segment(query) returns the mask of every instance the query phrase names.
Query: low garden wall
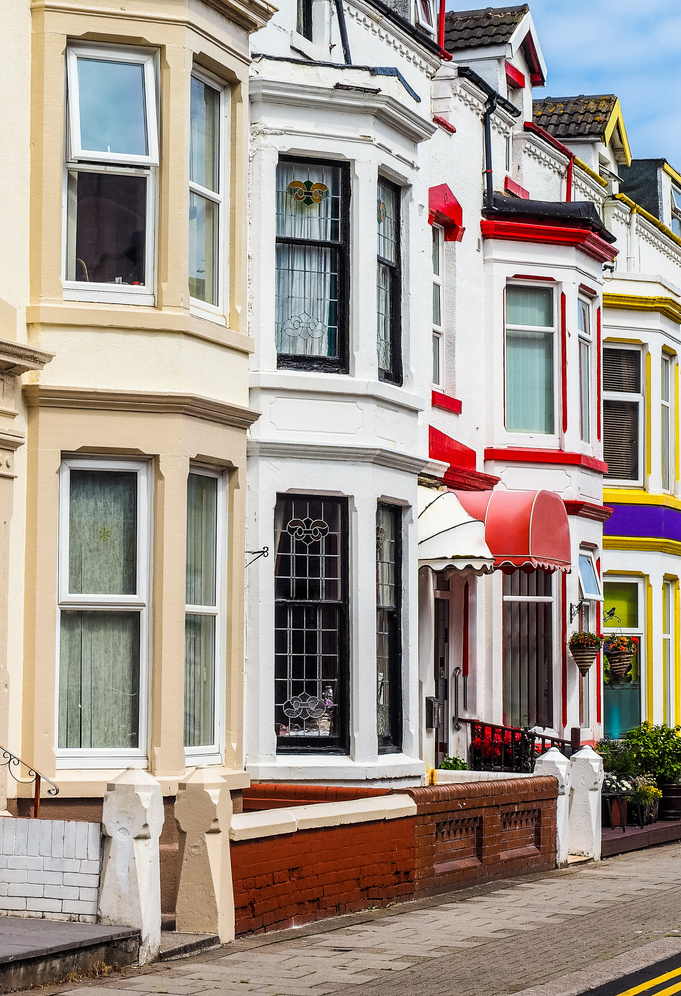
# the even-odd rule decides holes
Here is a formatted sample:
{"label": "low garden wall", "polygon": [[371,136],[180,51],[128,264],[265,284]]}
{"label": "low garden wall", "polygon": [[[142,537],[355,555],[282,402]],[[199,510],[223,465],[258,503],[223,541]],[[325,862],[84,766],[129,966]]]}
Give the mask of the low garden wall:
{"label": "low garden wall", "polygon": [[555,867],[557,781],[550,776],[425,787],[358,798],[234,814],[230,830],[237,935],[298,925],[318,919],[431,894],[524,872],[550,869]]}

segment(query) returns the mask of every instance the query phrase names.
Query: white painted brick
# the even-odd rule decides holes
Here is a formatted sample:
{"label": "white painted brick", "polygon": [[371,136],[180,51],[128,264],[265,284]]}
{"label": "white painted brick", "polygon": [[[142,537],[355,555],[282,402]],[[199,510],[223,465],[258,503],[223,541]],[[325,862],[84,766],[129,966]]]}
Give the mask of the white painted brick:
{"label": "white painted brick", "polygon": [[8,869],[3,870],[0,874],[0,879],[5,882],[12,883],[27,882],[27,871],[24,869]]}
{"label": "white painted brick", "polygon": [[67,900],[80,899],[78,888],[63,886],[65,885],[56,885],[54,886],[45,886],[44,891],[45,898]]}
{"label": "white painted brick", "polygon": [[50,856],[52,851],[52,821],[44,821],[40,820],[40,831],[39,854],[45,856]]}
{"label": "white painted brick", "polygon": [[82,860],[80,863],[80,872],[85,874],[98,875],[100,874],[100,866],[98,860]]}
{"label": "white painted brick", "polygon": [[18,883],[9,883],[7,895],[12,896],[39,897],[43,896],[43,886],[39,884],[29,884],[25,882]]}
{"label": "white painted brick", "polygon": [[73,821],[67,821],[64,825],[64,837],[63,856],[67,858],[72,858],[76,857],[75,849],[76,839],[76,823]]}
{"label": "white painted brick", "polygon": [[80,863],[78,859],[56,858],[46,857],[44,863],[44,868],[50,871],[73,872],[79,872]]}
{"label": "white painted brick", "polygon": [[0,870],[6,868],[7,866],[8,856],[4,855],[0,855]]}
{"label": "white painted brick", "polygon": [[2,848],[3,854],[14,854],[14,847],[15,819],[10,817],[3,818],[3,831]]}
{"label": "white painted brick", "polygon": [[30,855],[38,855],[39,853],[40,836],[41,828],[41,821],[35,819],[29,820],[27,853]]}
{"label": "white painted brick", "polygon": [[97,902],[92,902],[69,900],[65,900],[63,903],[63,913],[72,913],[80,915],[95,915],[97,911]]}
{"label": "white painted brick", "polygon": [[7,817],[3,817],[0,821],[0,850],[2,850],[2,842],[4,831],[4,827],[6,824]]}
{"label": "white painted brick", "polygon": [[88,842],[89,824],[80,822],[76,824],[76,832],[75,857],[82,859],[87,859],[88,855]]}
{"label": "white painted brick", "polygon": [[46,885],[61,885],[63,878],[63,872],[47,872],[41,869],[39,870],[29,870],[27,874],[27,879],[29,883],[36,883]]}
{"label": "white painted brick", "polygon": [[26,909],[42,912],[62,912],[62,904],[60,900],[41,898],[26,899]]}
{"label": "white painted brick", "polygon": [[6,896],[8,891],[8,883],[2,882],[0,882],[0,896]]}
{"label": "white painted brick", "polygon": [[88,851],[87,856],[89,860],[99,862],[100,858],[101,838],[101,824],[97,823],[90,823],[88,826]]}
{"label": "white painted brick", "polygon": [[98,896],[98,889],[94,888],[81,888],[79,898],[84,901],[91,902],[97,902]]}
{"label": "white painted brick", "polygon": [[83,888],[99,888],[99,875],[93,875],[73,874],[65,873],[63,879],[64,885],[69,886],[77,886]]}
{"label": "white painted brick", "polygon": [[52,821],[52,839],[51,843],[50,856],[54,858],[64,857],[64,845],[65,821]]}
{"label": "white painted brick", "polygon": [[12,897],[4,896],[0,898],[0,909],[7,910],[16,910],[14,911],[25,910],[27,907],[27,900],[23,897]]}
{"label": "white painted brick", "polygon": [[15,856],[8,856],[6,868],[10,869],[39,870],[43,870],[43,860],[41,857],[31,856],[24,854],[20,854]]}
{"label": "white painted brick", "polygon": [[29,819],[17,819],[15,822],[15,836],[14,855],[27,855],[27,847],[28,829]]}

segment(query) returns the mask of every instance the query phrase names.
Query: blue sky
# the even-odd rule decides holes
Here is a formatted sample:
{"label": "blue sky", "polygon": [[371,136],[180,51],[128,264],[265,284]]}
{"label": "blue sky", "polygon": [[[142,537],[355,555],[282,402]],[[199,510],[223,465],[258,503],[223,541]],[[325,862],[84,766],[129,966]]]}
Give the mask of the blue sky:
{"label": "blue sky", "polygon": [[[681,172],[681,2],[676,0],[528,0],[548,71],[547,87],[535,89],[535,95],[557,97],[585,93],[613,93],[619,96],[633,156],[637,158],[664,157]],[[478,6],[468,0],[447,0],[447,9],[469,10]],[[512,5],[512,1],[486,0],[479,7],[503,7]]]}

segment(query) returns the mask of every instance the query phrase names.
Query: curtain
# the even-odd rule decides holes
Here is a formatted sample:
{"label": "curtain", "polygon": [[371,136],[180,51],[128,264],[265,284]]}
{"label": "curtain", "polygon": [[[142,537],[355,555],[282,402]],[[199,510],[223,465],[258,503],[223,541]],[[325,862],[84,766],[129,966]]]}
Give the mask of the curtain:
{"label": "curtain", "polygon": [[553,335],[549,333],[521,332],[508,330],[506,338],[506,429],[511,432],[527,432],[552,433],[554,429],[553,366]]}
{"label": "curtain", "polygon": [[137,473],[73,469],[70,473],[69,572],[69,594],[135,594],[137,590]]}
{"label": "curtain", "polygon": [[315,243],[340,242],[340,171],[337,167],[283,162],[277,168],[276,215],[278,239],[293,239],[297,242],[277,242],[276,309],[276,340],[278,352],[290,355],[313,356],[336,356],[338,352],[339,255],[337,249]]}

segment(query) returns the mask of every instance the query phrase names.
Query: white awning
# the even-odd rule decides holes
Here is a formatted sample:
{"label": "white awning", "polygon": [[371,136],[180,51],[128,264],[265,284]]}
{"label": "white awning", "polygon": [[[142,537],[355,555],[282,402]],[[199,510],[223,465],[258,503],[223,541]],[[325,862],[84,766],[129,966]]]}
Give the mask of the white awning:
{"label": "white awning", "polygon": [[485,541],[485,524],[466,513],[454,492],[437,490],[419,486],[418,491],[418,549],[419,567],[427,566],[436,571],[453,571],[478,574],[489,573],[494,570],[494,558]]}

